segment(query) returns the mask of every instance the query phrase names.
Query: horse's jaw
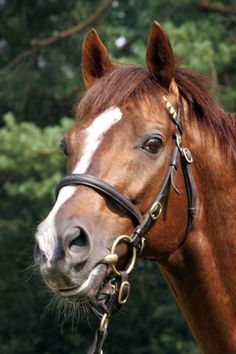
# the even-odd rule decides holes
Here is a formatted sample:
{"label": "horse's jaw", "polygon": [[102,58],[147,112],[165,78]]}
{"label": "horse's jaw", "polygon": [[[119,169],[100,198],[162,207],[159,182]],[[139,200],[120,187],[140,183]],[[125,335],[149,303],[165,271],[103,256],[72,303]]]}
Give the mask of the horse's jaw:
{"label": "horse's jaw", "polygon": [[103,284],[107,274],[107,266],[103,264],[98,264],[93,268],[88,277],[83,283],[77,286],[75,286],[71,288],[60,289],[57,291],[57,295],[58,294],[67,301],[72,302],[78,302],[83,301],[87,298],[95,298],[99,291],[102,285]]}

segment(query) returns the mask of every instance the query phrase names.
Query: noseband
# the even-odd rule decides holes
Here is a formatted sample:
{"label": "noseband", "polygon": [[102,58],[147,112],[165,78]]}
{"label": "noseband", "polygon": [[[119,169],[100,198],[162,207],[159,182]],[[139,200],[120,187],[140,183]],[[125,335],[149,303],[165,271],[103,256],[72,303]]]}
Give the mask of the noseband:
{"label": "noseband", "polygon": [[[127,300],[130,292],[130,285],[128,281],[128,275],[133,268],[136,260],[136,254],[142,252],[147,234],[163,211],[163,207],[168,197],[169,191],[172,186],[179,195],[179,192],[175,185],[175,176],[180,160],[186,188],[188,203],[188,220],[184,239],[179,247],[183,245],[190,231],[196,211],[196,190],[191,168],[191,164],[193,160],[190,150],[182,145],[183,125],[183,108],[181,100],[177,112],[165,96],[164,99],[170,118],[176,127],[176,131],[174,137],[174,147],[167,174],[160,190],[155,200],[149,210],[143,216],[138,209],[131,201],[109,184],[93,176],[86,174],[71,174],[63,177],[56,187],[56,197],[62,187],[69,186],[74,186],[83,185],[93,189],[104,197],[121,207],[128,213],[135,226],[134,233],[130,236],[122,235],[117,238],[114,243],[110,254],[105,257],[101,262],[111,267],[115,276],[104,288],[98,298],[103,313],[97,312],[101,319],[100,325],[96,333],[94,343],[87,354],[103,354],[102,348],[107,334],[108,321],[111,315],[117,311]],[[131,259],[123,270],[121,271],[116,268],[116,264],[118,261],[118,257],[115,251],[117,244],[122,241],[126,241],[131,245],[133,253]]]}

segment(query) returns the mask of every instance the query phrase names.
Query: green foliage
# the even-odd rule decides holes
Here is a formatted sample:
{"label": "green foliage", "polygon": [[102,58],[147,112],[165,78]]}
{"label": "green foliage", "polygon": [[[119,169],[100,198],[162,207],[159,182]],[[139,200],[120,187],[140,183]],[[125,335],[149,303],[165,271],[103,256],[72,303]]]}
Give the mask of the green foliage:
{"label": "green foliage", "polygon": [[[220,87],[219,92],[219,98],[227,110],[235,110],[236,43],[235,36],[235,16],[224,16],[216,12],[205,12],[197,7],[198,0],[165,1],[143,0],[121,0],[114,2],[112,7],[104,14],[103,18],[94,25],[106,43],[113,58],[126,62],[134,62],[144,65],[146,41],[152,21],[156,19],[164,25],[170,36],[176,54],[185,60],[187,66],[211,76]],[[80,68],[80,60],[82,40],[86,31],[41,49],[36,56],[32,56],[10,70],[0,74],[0,115],[12,110],[19,120],[33,121],[40,125],[56,123],[57,119],[64,115],[69,115],[75,98],[83,92]],[[52,35],[53,31],[62,31],[75,24],[83,22],[89,15],[93,13],[101,1],[80,1],[46,1],[35,0],[32,7],[30,2],[15,1],[4,1],[0,9],[0,68],[4,68],[12,59],[25,50],[31,48],[31,40],[35,38],[46,38]],[[230,6],[235,9],[235,1],[217,2],[213,0],[210,4],[220,4],[224,6]],[[126,45],[117,48],[116,42],[119,37],[125,37]]]}
{"label": "green foliage", "polygon": [[[0,131],[0,170],[1,196],[2,200],[6,200],[8,204],[8,208],[2,205],[0,214],[2,218],[6,215],[7,218],[15,216],[17,206],[27,218],[30,208],[30,214],[39,215],[40,209],[35,209],[35,199],[41,201],[41,205],[37,206],[42,208],[52,196],[54,186],[60,175],[62,162],[62,158],[58,153],[58,148],[63,132],[66,131],[71,123],[71,120],[65,118],[61,120],[61,126],[48,127],[41,129],[32,123],[24,122],[17,124],[13,115],[10,112],[3,117],[5,125]],[[25,207],[25,211],[21,209],[23,204]],[[10,207],[11,203],[14,203],[14,207]]]}
{"label": "green foliage", "polygon": [[55,184],[61,174],[63,163],[58,147],[63,133],[71,126],[72,120],[62,119],[60,125],[41,129],[32,123],[25,123],[17,124],[13,115],[9,113],[4,118],[5,125],[0,131],[0,197],[1,201],[0,206],[0,251],[1,267],[0,290],[1,294],[0,303],[1,312],[0,331],[0,352],[6,354],[41,353],[47,353],[46,349],[41,351],[42,341],[46,342],[47,331],[52,338],[56,336],[56,325],[53,325],[50,316],[42,317],[42,313],[45,306],[45,300],[40,294],[42,287],[38,285],[39,279],[32,274],[33,234],[37,224],[42,216],[46,214],[49,202],[53,203],[53,192]]}
{"label": "green foliage", "polygon": [[[0,168],[3,172],[1,176],[5,181],[7,180],[6,187],[11,195],[20,194],[22,195],[26,193],[34,192],[35,196],[41,198],[44,192],[38,190],[37,182],[40,182],[48,176],[53,179],[54,183],[60,172],[58,169],[61,164],[61,158],[58,152],[59,143],[62,135],[62,132],[67,130],[71,124],[71,120],[66,118],[61,120],[61,126],[49,126],[43,129],[41,129],[32,123],[24,122],[18,125],[14,117],[10,112],[4,116],[5,127],[0,132],[1,145]],[[34,189],[31,191],[26,189],[27,181],[27,177],[30,175],[35,184]],[[45,164],[45,170],[42,170],[42,164]],[[16,175],[15,170],[17,168],[18,176]],[[16,183],[20,183],[17,187]],[[19,149],[21,153],[19,156]]]}

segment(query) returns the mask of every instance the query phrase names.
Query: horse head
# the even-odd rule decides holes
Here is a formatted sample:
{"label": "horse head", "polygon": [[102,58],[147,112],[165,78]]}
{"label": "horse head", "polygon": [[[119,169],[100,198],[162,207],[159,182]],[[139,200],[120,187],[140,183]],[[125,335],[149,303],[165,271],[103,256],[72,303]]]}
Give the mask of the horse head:
{"label": "horse head", "polygon": [[[56,203],[46,219],[38,226],[36,237],[35,258],[40,267],[42,275],[49,288],[69,301],[81,302],[92,298],[94,302],[115,274],[132,266],[137,250],[141,257],[155,260],[166,257],[181,246],[185,239],[189,221],[188,203],[190,199],[186,185],[192,186],[185,176],[189,177],[187,167],[185,172],[179,167],[182,157],[188,165],[192,159],[190,151],[182,147],[182,138],[185,109],[174,77],[176,68],[175,59],[168,37],[160,25],[155,22],[152,27],[148,41],[146,57],[147,69],[131,65],[116,64],[112,62],[104,45],[95,30],[90,31],[84,41],[82,53],[82,69],[86,92],[75,108],[77,124],[66,133],[62,141],[62,148],[67,158],[68,174],[59,184]],[[117,239],[120,235],[133,235],[132,242],[128,236]]]}
{"label": "horse head", "polygon": [[[108,318],[127,300],[129,293],[128,275],[135,264],[137,253],[140,257],[157,261],[175,294],[188,322],[204,353],[236,353],[235,294],[236,290],[235,273],[235,204],[236,197],[235,178],[235,114],[226,113],[210,95],[201,76],[176,67],[175,59],[168,37],[160,25],[155,22],[152,27],[148,41],[146,57],[147,69],[131,65],[123,65],[112,62],[104,45],[95,31],[91,30],[85,39],[82,52],[82,69],[86,92],[75,108],[77,121],[74,127],[66,133],[62,141],[62,148],[67,158],[68,174],[58,183],[56,203],[47,217],[38,227],[36,234],[35,261],[39,264],[42,275],[49,288],[64,299],[77,304],[86,303],[101,317],[100,330],[91,353],[100,353],[105,336]],[[194,158],[192,175],[192,153]],[[206,312],[209,318],[205,322]]]}

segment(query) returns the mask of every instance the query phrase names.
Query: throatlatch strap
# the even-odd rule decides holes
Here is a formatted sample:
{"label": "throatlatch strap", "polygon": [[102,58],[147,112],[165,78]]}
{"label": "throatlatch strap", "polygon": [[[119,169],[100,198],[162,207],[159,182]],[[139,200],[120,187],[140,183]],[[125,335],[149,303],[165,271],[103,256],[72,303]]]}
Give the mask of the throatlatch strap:
{"label": "throatlatch strap", "polygon": [[190,232],[196,211],[196,187],[194,179],[192,174],[191,165],[183,158],[181,159],[183,173],[184,177],[188,200],[188,223],[186,233],[186,235]]}

